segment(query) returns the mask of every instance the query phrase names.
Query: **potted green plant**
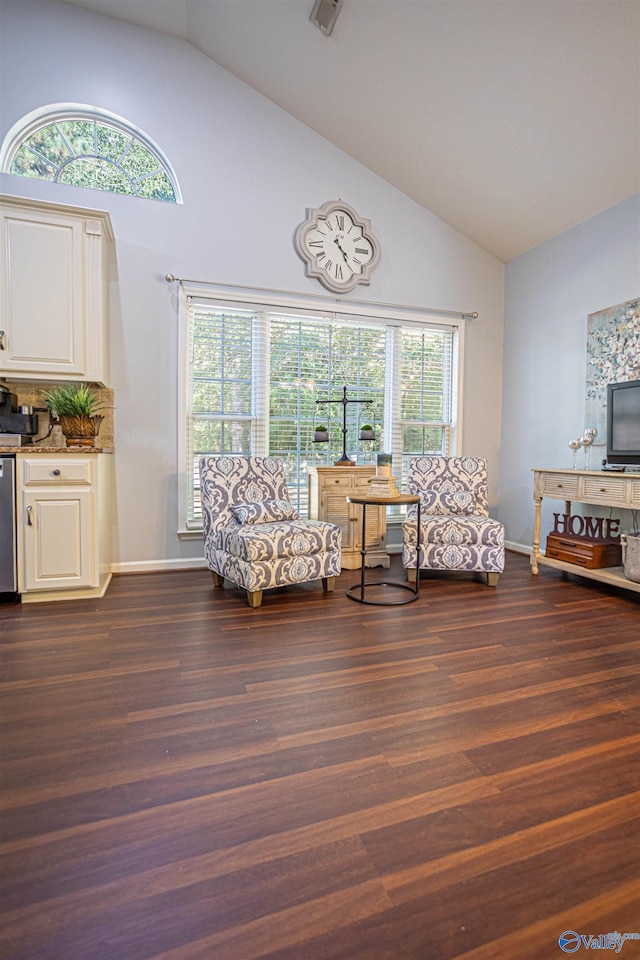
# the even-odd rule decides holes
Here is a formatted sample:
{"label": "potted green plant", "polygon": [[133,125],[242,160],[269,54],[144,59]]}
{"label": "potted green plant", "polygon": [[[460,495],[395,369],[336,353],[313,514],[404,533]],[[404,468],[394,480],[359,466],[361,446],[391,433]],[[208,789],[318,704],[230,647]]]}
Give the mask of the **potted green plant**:
{"label": "potted green plant", "polygon": [[362,440],[375,440],[375,433],[372,425],[367,423],[361,426],[360,431],[359,438]]}
{"label": "potted green plant", "polygon": [[314,432],[314,442],[327,442],[329,438],[328,428],[324,425],[320,425],[315,427]]}
{"label": "potted green plant", "polygon": [[99,431],[103,416],[97,413],[103,406],[95,392],[86,384],[69,384],[67,385],[58,385],[42,392],[42,400],[58,418],[67,446],[94,446]]}

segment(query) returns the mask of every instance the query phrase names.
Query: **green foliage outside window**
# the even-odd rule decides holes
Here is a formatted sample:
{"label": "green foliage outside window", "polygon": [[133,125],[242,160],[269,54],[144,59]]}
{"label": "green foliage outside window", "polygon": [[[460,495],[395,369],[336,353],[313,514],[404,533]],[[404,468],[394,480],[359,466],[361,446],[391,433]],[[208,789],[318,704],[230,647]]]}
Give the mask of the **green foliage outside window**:
{"label": "green foliage outside window", "polygon": [[[193,470],[193,486],[189,493],[188,522],[199,521],[198,460],[204,455],[267,453],[284,461],[290,495],[302,514],[307,510],[307,467],[331,463],[343,453],[343,406],[317,405],[317,400],[340,399],[345,384],[351,397],[372,403],[347,405],[347,453],[359,463],[375,463],[376,450],[393,451],[395,473],[401,483],[410,455],[450,452],[454,332],[440,329],[402,328],[381,324],[344,323],[311,316],[237,309],[194,301],[188,308],[188,395],[187,456]],[[365,422],[373,423],[376,441],[360,440],[359,431]],[[314,443],[314,431],[321,425],[328,426],[329,440],[322,444]],[[394,395],[393,414],[389,409],[389,395]]]}
{"label": "green foliage outside window", "polygon": [[142,142],[132,133],[98,120],[82,119],[63,119],[53,122],[48,122],[27,137],[15,153],[9,172],[16,175],[41,179],[94,189],[175,203],[176,195],[171,178],[163,162]]}

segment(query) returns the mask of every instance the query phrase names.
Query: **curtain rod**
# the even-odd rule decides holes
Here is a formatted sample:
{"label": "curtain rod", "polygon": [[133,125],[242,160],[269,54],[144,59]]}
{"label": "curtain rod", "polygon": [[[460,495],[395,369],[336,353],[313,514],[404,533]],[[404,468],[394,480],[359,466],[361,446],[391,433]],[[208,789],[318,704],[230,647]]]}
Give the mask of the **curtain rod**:
{"label": "curtain rod", "polygon": [[235,290],[257,294],[282,295],[299,298],[311,299],[322,304],[339,304],[343,309],[349,305],[368,307],[379,307],[427,313],[439,317],[451,317],[466,320],[475,320],[480,315],[476,312],[466,312],[446,310],[375,301],[359,300],[346,300],[339,297],[334,298],[315,294],[303,294],[299,292],[278,290],[266,288],[258,289],[246,286],[222,284],[212,281],[206,281],[183,278],[167,273],[164,280],[170,283],[205,285],[211,287],[216,287],[231,291]]}

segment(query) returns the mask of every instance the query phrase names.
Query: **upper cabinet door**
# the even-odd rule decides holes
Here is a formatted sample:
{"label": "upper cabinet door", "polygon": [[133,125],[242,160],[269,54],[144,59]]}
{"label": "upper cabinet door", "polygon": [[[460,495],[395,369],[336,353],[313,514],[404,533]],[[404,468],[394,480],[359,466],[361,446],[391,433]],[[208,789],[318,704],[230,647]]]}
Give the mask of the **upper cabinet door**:
{"label": "upper cabinet door", "polygon": [[84,373],[83,339],[82,237],[80,221],[59,219],[55,222],[45,219],[38,221],[26,219],[16,213],[3,217],[4,314],[3,318],[4,340],[0,354],[0,367],[7,372],[19,372],[67,374],[77,377]]}
{"label": "upper cabinet door", "polygon": [[2,277],[2,297],[0,304],[0,374],[29,378],[84,379],[106,384],[108,379],[107,326],[108,316],[106,247],[111,235],[106,214],[32,203],[22,206],[13,198],[4,197],[1,208],[0,266]]}

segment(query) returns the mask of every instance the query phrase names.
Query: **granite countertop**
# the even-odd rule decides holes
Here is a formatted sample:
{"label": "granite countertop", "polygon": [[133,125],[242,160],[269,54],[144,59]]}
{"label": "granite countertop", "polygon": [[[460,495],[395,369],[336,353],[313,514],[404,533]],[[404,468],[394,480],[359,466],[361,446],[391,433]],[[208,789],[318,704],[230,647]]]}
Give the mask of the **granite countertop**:
{"label": "granite countertop", "polygon": [[0,441],[0,455],[12,454],[25,455],[41,454],[58,455],[82,455],[98,453],[113,453],[113,448],[93,447],[57,447],[34,444],[29,444],[18,446],[3,446]]}

